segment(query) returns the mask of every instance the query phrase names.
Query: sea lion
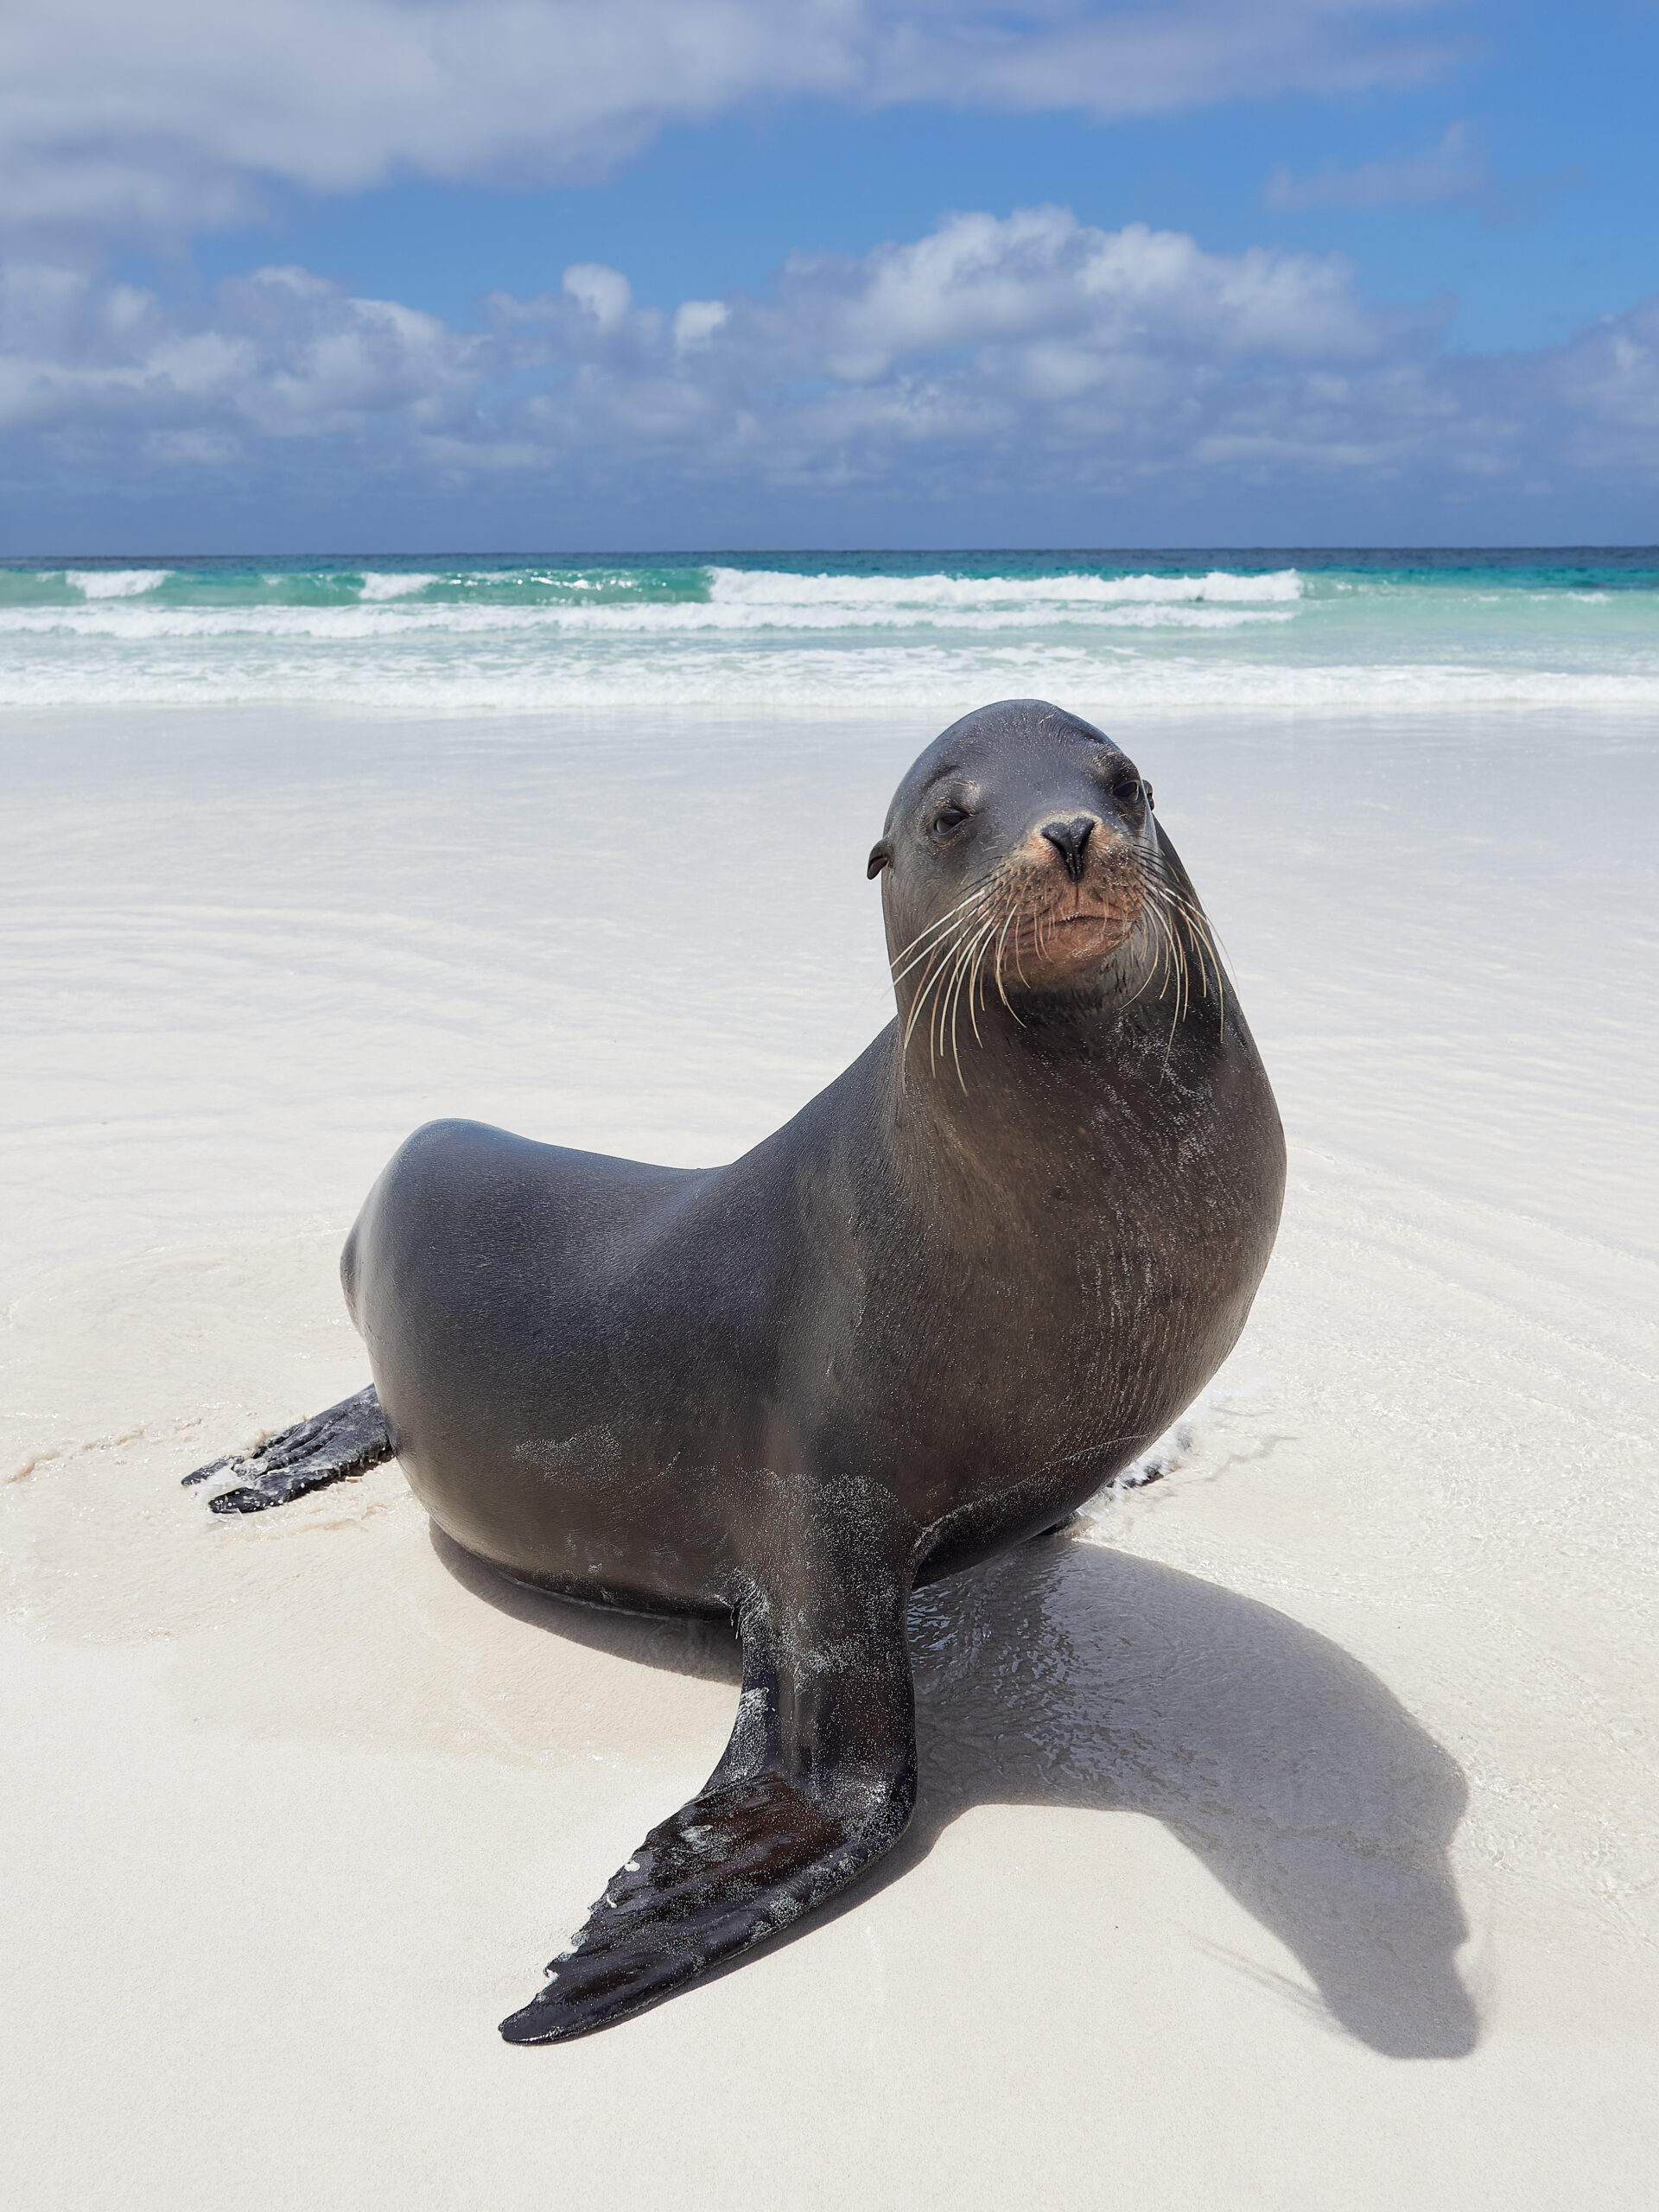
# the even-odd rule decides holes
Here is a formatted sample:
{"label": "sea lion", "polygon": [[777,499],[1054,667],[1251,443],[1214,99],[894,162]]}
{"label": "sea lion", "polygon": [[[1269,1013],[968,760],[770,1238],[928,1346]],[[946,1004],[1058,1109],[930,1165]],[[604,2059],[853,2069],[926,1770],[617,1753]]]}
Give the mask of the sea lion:
{"label": "sea lion", "polygon": [[550,2042],[603,2026],[657,2003],[812,1909],[896,1841],[912,1808],[917,1766],[906,1612],[911,1589],[1055,1527],[1166,1428],[1216,1370],[1243,1327],[1276,1233],[1284,1181],[1284,1141],[1270,1088],[1201,906],[1133,762],[1098,729],[1046,702],[1007,701],[953,723],[904,777],[868,867],[880,880],[899,1018],[791,1122],[734,1164],[692,1172],[569,1151],[459,1120],[428,1124],[404,1143],[370,1193],[341,1258],[346,1300],[367,1347],[375,1386],[276,1440],[211,1503],[221,1514],[261,1510],[396,1454],[431,1519],[458,1544],[510,1577],[568,1598],[626,1609],[729,1615],[742,1637],[743,1682],[730,1744],[702,1792],[646,1836],[531,2003],[501,2025],[510,2042]]}

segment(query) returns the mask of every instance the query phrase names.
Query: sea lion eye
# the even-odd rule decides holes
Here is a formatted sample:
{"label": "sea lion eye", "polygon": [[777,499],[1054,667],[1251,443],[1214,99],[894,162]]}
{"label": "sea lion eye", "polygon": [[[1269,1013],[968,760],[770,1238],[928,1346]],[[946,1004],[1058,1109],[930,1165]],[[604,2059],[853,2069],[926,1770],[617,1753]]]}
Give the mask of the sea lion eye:
{"label": "sea lion eye", "polygon": [[1122,775],[1111,785],[1111,796],[1120,806],[1130,807],[1139,803],[1145,795],[1143,785],[1138,776],[1131,773]]}
{"label": "sea lion eye", "polygon": [[954,804],[947,804],[933,817],[931,827],[935,834],[948,836],[969,817],[966,810]]}

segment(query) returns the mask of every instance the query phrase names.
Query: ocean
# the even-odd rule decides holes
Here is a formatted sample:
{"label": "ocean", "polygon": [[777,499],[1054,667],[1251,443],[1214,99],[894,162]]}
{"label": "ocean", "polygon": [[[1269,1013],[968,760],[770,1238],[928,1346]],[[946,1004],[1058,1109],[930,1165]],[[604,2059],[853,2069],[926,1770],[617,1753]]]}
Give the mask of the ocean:
{"label": "ocean", "polygon": [[11,560],[0,567],[0,707],[299,704],[407,715],[473,715],[634,704],[860,709],[1036,693],[1130,709],[1659,705],[1659,547],[1560,549],[849,552]]}

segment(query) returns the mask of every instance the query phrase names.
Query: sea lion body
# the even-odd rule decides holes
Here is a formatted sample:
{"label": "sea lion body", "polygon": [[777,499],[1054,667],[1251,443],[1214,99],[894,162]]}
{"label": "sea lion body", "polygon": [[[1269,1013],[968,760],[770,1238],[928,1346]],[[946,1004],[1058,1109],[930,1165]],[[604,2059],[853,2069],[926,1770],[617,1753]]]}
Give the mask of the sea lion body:
{"label": "sea lion body", "polygon": [[875,850],[900,1012],[862,1055],[786,1125],[730,1166],[686,1172],[569,1151],[465,1122],[435,1122],[406,1141],[371,1192],[343,1255],[346,1296],[367,1345],[376,1388],[277,1441],[217,1509],[251,1510],[396,1452],[431,1518],[459,1544],[508,1575],[575,1599],[628,1608],[730,1614],[744,1637],[745,1684],[731,1745],[702,1793],[656,1830],[613,1884],[539,1998],[503,2026],[511,2040],[558,2040],[652,2005],[812,1907],[896,1839],[914,1801],[915,1747],[904,1610],[911,1589],[1052,1526],[1147,1447],[1200,1389],[1238,1337],[1271,1249],[1283,1193],[1284,1143],[1268,1080],[1193,891],[1132,764],[1098,731],[1043,702],[1007,702],[951,726],[906,777]]}
{"label": "sea lion body", "polygon": [[1265,1258],[1261,1222],[1277,1205],[1260,1118],[1259,1065],[1232,1011],[1164,1066],[1165,1023],[1151,1022],[1135,1064],[1109,1076],[1061,1058],[1017,1121],[988,1088],[969,1145],[945,1153],[901,1058],[897,1023],[787,1125],[732,1165],[700,1172],[642,1167],[449,1121],[416,1132],[382,1174],[347,1244],[342,1271],[400,1463],[435,1522],[505,1574],[575,1597],[642,1610],[729,1612],[774,1471],[799,1471],[830,1499],[849,1478],[874,1482],[893,1499],[915,1581],[931,1580],[1061,1518],[1135,1458],[1197,1394],[1238,1336]]}

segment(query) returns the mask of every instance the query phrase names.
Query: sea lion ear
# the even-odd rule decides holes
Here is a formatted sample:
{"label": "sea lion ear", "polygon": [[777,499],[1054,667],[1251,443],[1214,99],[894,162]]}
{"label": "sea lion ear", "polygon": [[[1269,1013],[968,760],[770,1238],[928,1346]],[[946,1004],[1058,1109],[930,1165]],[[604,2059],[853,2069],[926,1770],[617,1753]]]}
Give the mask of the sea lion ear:
{"label": "sea lion ear", "polygon": [[1154,795],[1152,785],[1143,780],[1142,788],[1148,810],[1152,810],[1154,806]]}
{"label": "sea lion ear", "polygon": [[872,849],[868,858],[867,877],[872,880],[891,864],[893,856],[890,846],[885,839],[878,842]]}

